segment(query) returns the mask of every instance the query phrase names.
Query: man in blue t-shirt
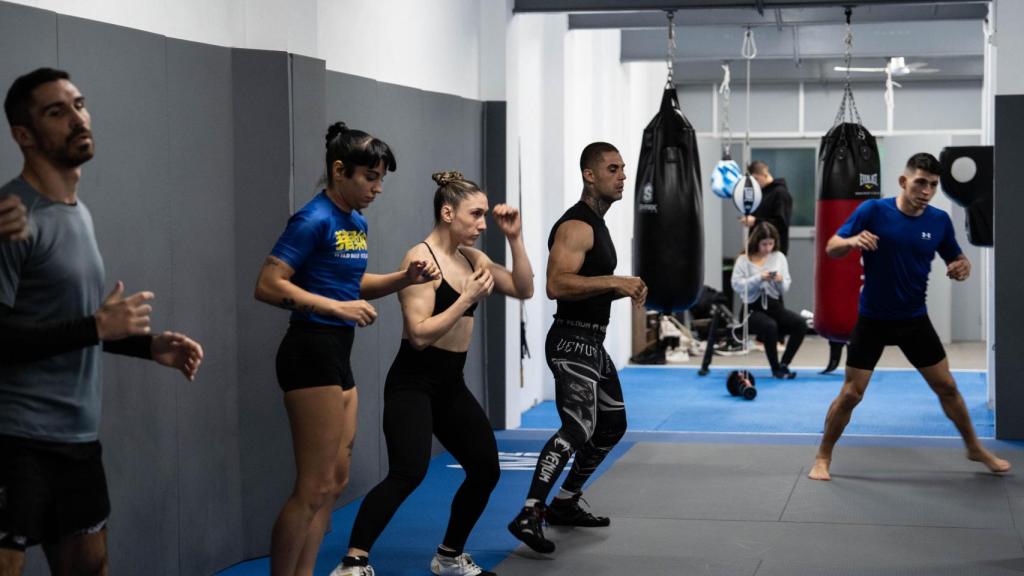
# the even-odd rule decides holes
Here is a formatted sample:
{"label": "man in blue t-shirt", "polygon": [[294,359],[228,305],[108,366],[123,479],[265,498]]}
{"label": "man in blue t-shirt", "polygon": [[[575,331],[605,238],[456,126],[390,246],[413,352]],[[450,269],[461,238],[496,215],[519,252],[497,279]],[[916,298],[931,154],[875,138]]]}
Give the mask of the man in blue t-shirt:
{"label": "man in blue t-shirt", "polygon": [[858,320],[850,338],[844,385],[827,413],[824,432],[809,478],[829,481],[832,451],[866,389],[876,365],[886,345],[897,345],[937,395],[945,413],[955,425],[965,442],[968,459],[985,464],[992,472],[1001,473],[1010,470],[1010,463],[997,457],[982,446],[976,436],[963,399],[952,376],[943,346],[928,317],[925,303],[928,277],[935,254],[939,254],[947,264],[947,277],[961,282],[970,275],[971,265],[957,243],[952,223],[947,213],[928,204],[937,191],[941,167],[935,156],[919,152],[909,159],[903,174],[899,178],[900,192],[897,197],[866,201],[860,205],[827,243],[826,250],[829,257],[842,258],[855,249],[861,249],[864,267],[864,284],[860,298]]}

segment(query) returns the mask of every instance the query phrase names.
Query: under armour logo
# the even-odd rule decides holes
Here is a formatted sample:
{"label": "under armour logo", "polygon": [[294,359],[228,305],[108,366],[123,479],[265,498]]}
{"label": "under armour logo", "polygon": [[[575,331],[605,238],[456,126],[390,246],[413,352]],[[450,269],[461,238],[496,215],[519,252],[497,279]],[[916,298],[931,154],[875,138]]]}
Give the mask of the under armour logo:
{"label": "under armour logo", "polygon": [[923,239],[930,240],[931,238],[931,233],[927,232],[922,232],[921,234],[921,238]]}

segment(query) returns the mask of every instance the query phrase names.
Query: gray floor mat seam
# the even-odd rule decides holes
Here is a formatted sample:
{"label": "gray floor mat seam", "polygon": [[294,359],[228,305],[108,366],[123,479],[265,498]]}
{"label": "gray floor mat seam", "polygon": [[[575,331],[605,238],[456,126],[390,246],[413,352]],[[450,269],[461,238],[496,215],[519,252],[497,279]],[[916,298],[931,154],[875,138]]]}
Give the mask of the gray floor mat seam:
{"label": "gray floor mat seam", "polygon": [[1001,482],[1007,502],[1010,513],[1011,524],[1018,539],[1021,544],[1022,550],[1024,550],[1024,540],[1016,522],[1016,515],[1014,511],[1013,501],[1006,482]]}
{"label": "gray floor mat seam", "polygon": [[[648,520],[679,522],[711,522],[765,524],[810,525],[892,528],[914,528],[944,530],[982,531],[1002,532],[1010,530],[1008,528],[978,527],[962,526],[918,524],[878,523],[850,522],[824,521],[767,520],[732,518],[687,517],[686,518],[658,516],[633,516],[619,514],[615,518],[643,521]],[[564,530],[571,531],[572,527]]]}
{"label": "gray floor mat seam", "polygon": [[801,466],[790,492],[784,505],[779,515],[778,521],[782,522],[786,512],[798,485],[800,481],[804,474],[805,467]]}

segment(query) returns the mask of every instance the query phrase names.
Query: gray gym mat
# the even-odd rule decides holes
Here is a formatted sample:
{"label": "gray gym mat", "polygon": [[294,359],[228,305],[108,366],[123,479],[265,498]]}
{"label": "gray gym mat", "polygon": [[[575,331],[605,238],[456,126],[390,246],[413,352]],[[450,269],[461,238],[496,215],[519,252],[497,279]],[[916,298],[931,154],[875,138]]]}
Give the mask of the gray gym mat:
{"label": "gray gym mat", "polygon": [[612,516],[612,526],[605,529],[546,529],[559,548],[548,558],[521,547],[494,570],[503,576],[534,574],[729,574],[754,576],[797,575],[877,576],[886,575],[1003,575],[1024,573],[1024,549],[1016,520],[1024,518],[1024,483],[1013,476],[1002,477],[990,474],[979,464],[967,461],[962,450],[928,448],[838,447],[834,455],[833,482],[815,482],[805,478],[815,450],[805,446],[638,443],[586,491],[595,513]]}

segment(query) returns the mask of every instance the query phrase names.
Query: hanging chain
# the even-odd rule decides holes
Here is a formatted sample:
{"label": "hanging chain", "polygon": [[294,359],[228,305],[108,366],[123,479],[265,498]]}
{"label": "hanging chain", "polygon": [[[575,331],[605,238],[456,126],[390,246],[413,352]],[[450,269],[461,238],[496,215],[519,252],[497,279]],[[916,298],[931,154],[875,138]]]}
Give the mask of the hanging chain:
{"label": "hanging chain", "polygon": [[673,85],[674,60],[675,52],[677,46],[676,41],[674,18],[674,11],[666,11],[666,16],[668,20],[668,36],[666,60],[668,73],[667,80],[667,85]]}
{"label": "hanging chain", "polygon": [[[856,105],[854,96],[851,85],[851,74],[853,43],[853,37],[851,21],[852,12],[852,8],[848,7],[845,9],[846,23],[846,31],[844,41],[844,59],[845,75],[843,97],[840,108],[834,121],[834,126],[846,121],[847,117],[851,122],[861,126],[862,122]],[[859,130],[859,135],[862,140],[865,136],[863,130]]]}

